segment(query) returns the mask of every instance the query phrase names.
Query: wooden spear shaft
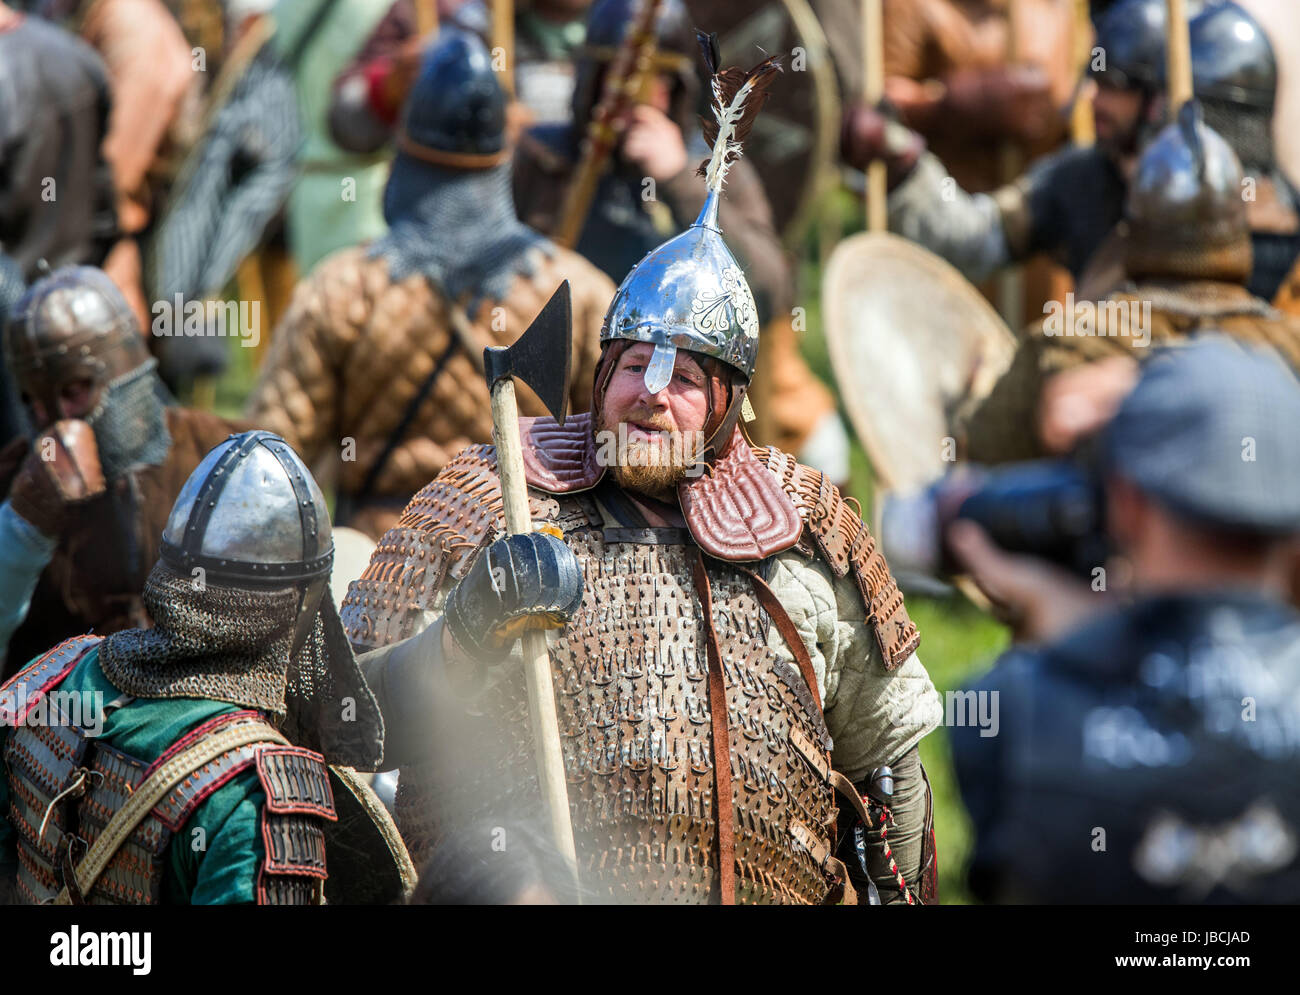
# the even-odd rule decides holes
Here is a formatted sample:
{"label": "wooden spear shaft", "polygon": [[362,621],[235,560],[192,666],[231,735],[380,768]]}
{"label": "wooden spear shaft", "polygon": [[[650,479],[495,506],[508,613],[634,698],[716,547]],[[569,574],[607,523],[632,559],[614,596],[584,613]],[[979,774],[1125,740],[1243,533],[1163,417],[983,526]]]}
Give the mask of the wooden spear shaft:
{"label": "wooden spear shaft", "polygon": [[[1003,269],[998,278],[998,298],[999,310],[1007,324],[1015,331],[1021,329],[1024,323],[1025,292],[1024,267],[1019,263],[1013,263]],[[1000,153],[1000,182],[1006,184],[1014,182],[1023,171],[1024,157],[1021,150],[1014,141],[1008,140],[1003,143]],[[1006,8],[1007,28],[1006,60],[1008,68],[1016,66],[1020,59],[1018,30],[1019,26],[1017,0],[1010,0]]]}
{"label": "wooden spear shaft", "polygon": [[1072,27],[1072,45],[1076,62],[1076,95],[1071,114],[1071,138],[1075,145],[1092,146],[1095,142],[1095,123],[1090,102],[1082,98],[1082,86],[1091,58],[1091,45],[1093,36],[1088,0],[1074,0],[1074,17]]}
{"label": "wooden spear shaft", "polygon": [[1190,35],[1186,0],[1167,0],[1168,21],[1167,44],[1167,58],[1168,100],[1171,120],[1176,120],[1179,109],[1193,97],[1193,84],[1190,51]]}
{"label": "wooden spear shaft", "polygon": [[492,41],[494,52],[498,49],[504,53],[506,67],[502,82],[507,95],[510,99],[514,99],[516,93],[515,86],[515,66],[514,5],[513,0],[492,0]]}
{"label": "wooden spear shaft", "polygon": [[415,0],[415,11],[417,36],[423,38],[436,34],[439,29],[439,18],[436,0]]}
{"label": "wooden spear shaft", "polygon": [[[864,72],[864,98],[869,107],[878,107],[884,96],[884,82],[885,78],[883,28],[883,0],[861,0],[862,44]],[[867,231],[882,232],[887,230],[888,214],[887,205],[888,189],[885,163],[879,159],[867,164],[866,213]]]}
{"label": "wooden spear shaft", "polygon": [[650,71],[656,45],[655,24],[663,0],[642,0],[642,5],[614,60],[609,66],[602,94],[589,125],[577,171],[570,183],[551,239],[567,249],[575,246],[585,224],[598,183],[617,140],[616,127],[618,119],[626,110],[640,91],[644,74]]}

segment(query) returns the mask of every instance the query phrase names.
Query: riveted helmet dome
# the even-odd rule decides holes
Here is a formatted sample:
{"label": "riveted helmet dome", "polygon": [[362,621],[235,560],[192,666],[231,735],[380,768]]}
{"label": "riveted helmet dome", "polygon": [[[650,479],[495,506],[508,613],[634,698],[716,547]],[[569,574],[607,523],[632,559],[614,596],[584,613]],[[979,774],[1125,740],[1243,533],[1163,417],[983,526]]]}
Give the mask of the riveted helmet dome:
{"label": "riveted helmet dome", "polygon": [[196,566],[204,569],[207,581],[238,587],[280,585],[328,577],[333,557],[332,531],[326,501],[308,469],[283,439],[267,431],[253,431],[231,436],[207,454],[180,491],[163,532],[161,547],[162,559],[177,572],[188,575]]}
{"label": "riveted helmet dome", "polygon": [[652,250],[633,268],[617,290],[602,326],[601,343],[620,340],[650,343],[655,347],[644,376],[647,390],[655,394],[669,384],[679,347],[722,362],[737,371],[745,384],[751,380],[759,346],[759,323],[753,294],[736,259],[724,241],[718,225],[719,198],[731,165],[740,157],[742,144],[767,98],[767,89],[781,69],[779,57],[770,57],[746,72],[736,68],[720,69],[717,37],[700,33],[699,40],[709,70],[712,118],[703,118],[704,136],[712,152],[697,170],[705,179],[707,196],[697,219],[686,231]]}
{"label": "riveted helmet dome", "polygon": [[1103,15],[1097,30],[1094,48],[1098,55],[1090,65],[1090,75],[1124,89],[1140,89],[1153,92],[1163,87],[1166,55],[1167,0],[1120,0]]}
{"label": "riveted helmet dome", "polygon": [[429,150],[459,156],[500,156],[506,149],[506,97],[492,65],[489,52],[477,35],[449,29],[426,54],[403,112],[403,151],[417,155],[420,150]]}

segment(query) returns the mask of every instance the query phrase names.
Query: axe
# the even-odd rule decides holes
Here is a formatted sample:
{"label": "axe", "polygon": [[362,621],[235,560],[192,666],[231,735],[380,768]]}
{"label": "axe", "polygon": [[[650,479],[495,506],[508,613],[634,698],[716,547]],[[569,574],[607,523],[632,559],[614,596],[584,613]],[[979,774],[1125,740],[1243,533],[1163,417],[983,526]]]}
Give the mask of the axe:
{"label": "axe", "polygon": [[[522,336],[509,347],[487,347],[484,351],[484,372],[490,392],[493,429],[506,526],[510,534],[525,534],[533,531],[523,461],[514,381],[516,377],[531,387],[560,424],[565,421],[572,352],[571,288],[567,280],[562,283]],[[521,641],[541,790],[548,806],[555,844],[576,871],[576,858],[549,655],[544,632],[532,629],[523,631]]]}

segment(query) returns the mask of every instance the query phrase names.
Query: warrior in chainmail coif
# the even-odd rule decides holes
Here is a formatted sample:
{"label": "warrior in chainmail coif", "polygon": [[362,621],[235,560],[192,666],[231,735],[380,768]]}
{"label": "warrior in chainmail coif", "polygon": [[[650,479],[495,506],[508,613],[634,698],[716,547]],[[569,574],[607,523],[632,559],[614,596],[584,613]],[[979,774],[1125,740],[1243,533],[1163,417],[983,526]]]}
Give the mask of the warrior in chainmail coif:
{"label": "warrior in chainmail coif", "polygon": [[[96,904],[317,904],[328,891],[327,879],[357,857],[345,848],[326,865],[326,847],[344,800],[328,763],[372,770],[382,754],[383,722],[342,630],[328,587],[334,542],[325,501],[310,473],[284,441],[268,432],[234,435],[211,451],[186,482],[171,510],[143,597],[154,627],[70,639],[39,657],[0,690],[0,711],[13,728],[0,730],[5,765],[0,777],[0,878],[15,876],[19,899],[34,903],[53,899]],[[48,695],[56,687],[67,701],[101,703],[53,721],[36,722],[30,710],[59,708]],[[139,796],[157,800],[133,817],[126,802]],[[100,855],[99,838],[125,841]]]}
{"label": "warrior in chainmail coif", "polygon": [[759,343],[754,297],[718,226],[718,200],[723,181],[778,66],[770,59],[751,71],[714,69],[717,126],[704,170],[711,193],[696,223],[646,256],[623,282],[605,318],[590,415],[522,420],[524,462],[536,532],[503,538],[503,507],[493,447],[469,447],[415,497],[350,590],[341,615],[386,718],[385,768],[401,767],[397,820],[415,861],[426,867],[442,843],[462,850],[475,827],[544,818],[516,637],[528,626],[547,628],[581,893],[597,901],[631,903],[930,901],[936,896],[930,796],[916,744],[942,720],[937,694],[916,654],[919,634],[867,527],[826,477],[780,451],[753,447],[739,425]]}
{"label": "warrior in chainmail coif", "polygon": [[[600,320],[613,292],[613,284],[584,259],[553,244],[518,220],[511,195],[506,100],[485,47],[473,36],[451,32],[430,51],[408,101],[383,208],[390,231],[374,243],[340,251],[322,261],[296,291],[289,311],[275,332],[268,357],[246,408],[252,421],[285,437],[314,466],[338,466],[338,521],[379,538],[412,495],[468,444],[487,441],[491,433],[489,399],[480,366],[484,346],[510,344],[521,334],[561,278],[573,287],[575,365],[587,377],[595,367]],[[526,413],[539,414],[545,409],[527,393],[520,398]],[[575,393],[574,410],[584,409],[587,400]]]}
{"label": "warrior in chainmail coif", "polygon": [[150,616],[141,595],[171,503],[204,454],[238,427],[211,414],[168,405],[140,328],[123,295],[103,271],[90,267],[66,267],[34,283],[11,308],[4,334],[6,364],[27,425],[0,455],[0,587],[0,653],[8,649],[6,673],[58,641],[92,630],[103,635],[147,623]]}

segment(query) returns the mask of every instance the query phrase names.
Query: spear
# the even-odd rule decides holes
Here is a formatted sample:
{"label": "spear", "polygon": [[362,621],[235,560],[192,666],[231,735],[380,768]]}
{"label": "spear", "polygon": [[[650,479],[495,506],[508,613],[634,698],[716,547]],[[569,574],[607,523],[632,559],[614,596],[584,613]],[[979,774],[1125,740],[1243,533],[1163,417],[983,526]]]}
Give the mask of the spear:
{"label": "spear", "polygon": [[574,248],[585,223],[599,180],[617,140],[616,125],[634,103],[641,91],[645,75],[651,71],[656,44],[655,25],[663,0],[643,0],[637,18],[626,35],[610,67],[583,144],[580,165],[570,185],[552,239],[566,248]]}

